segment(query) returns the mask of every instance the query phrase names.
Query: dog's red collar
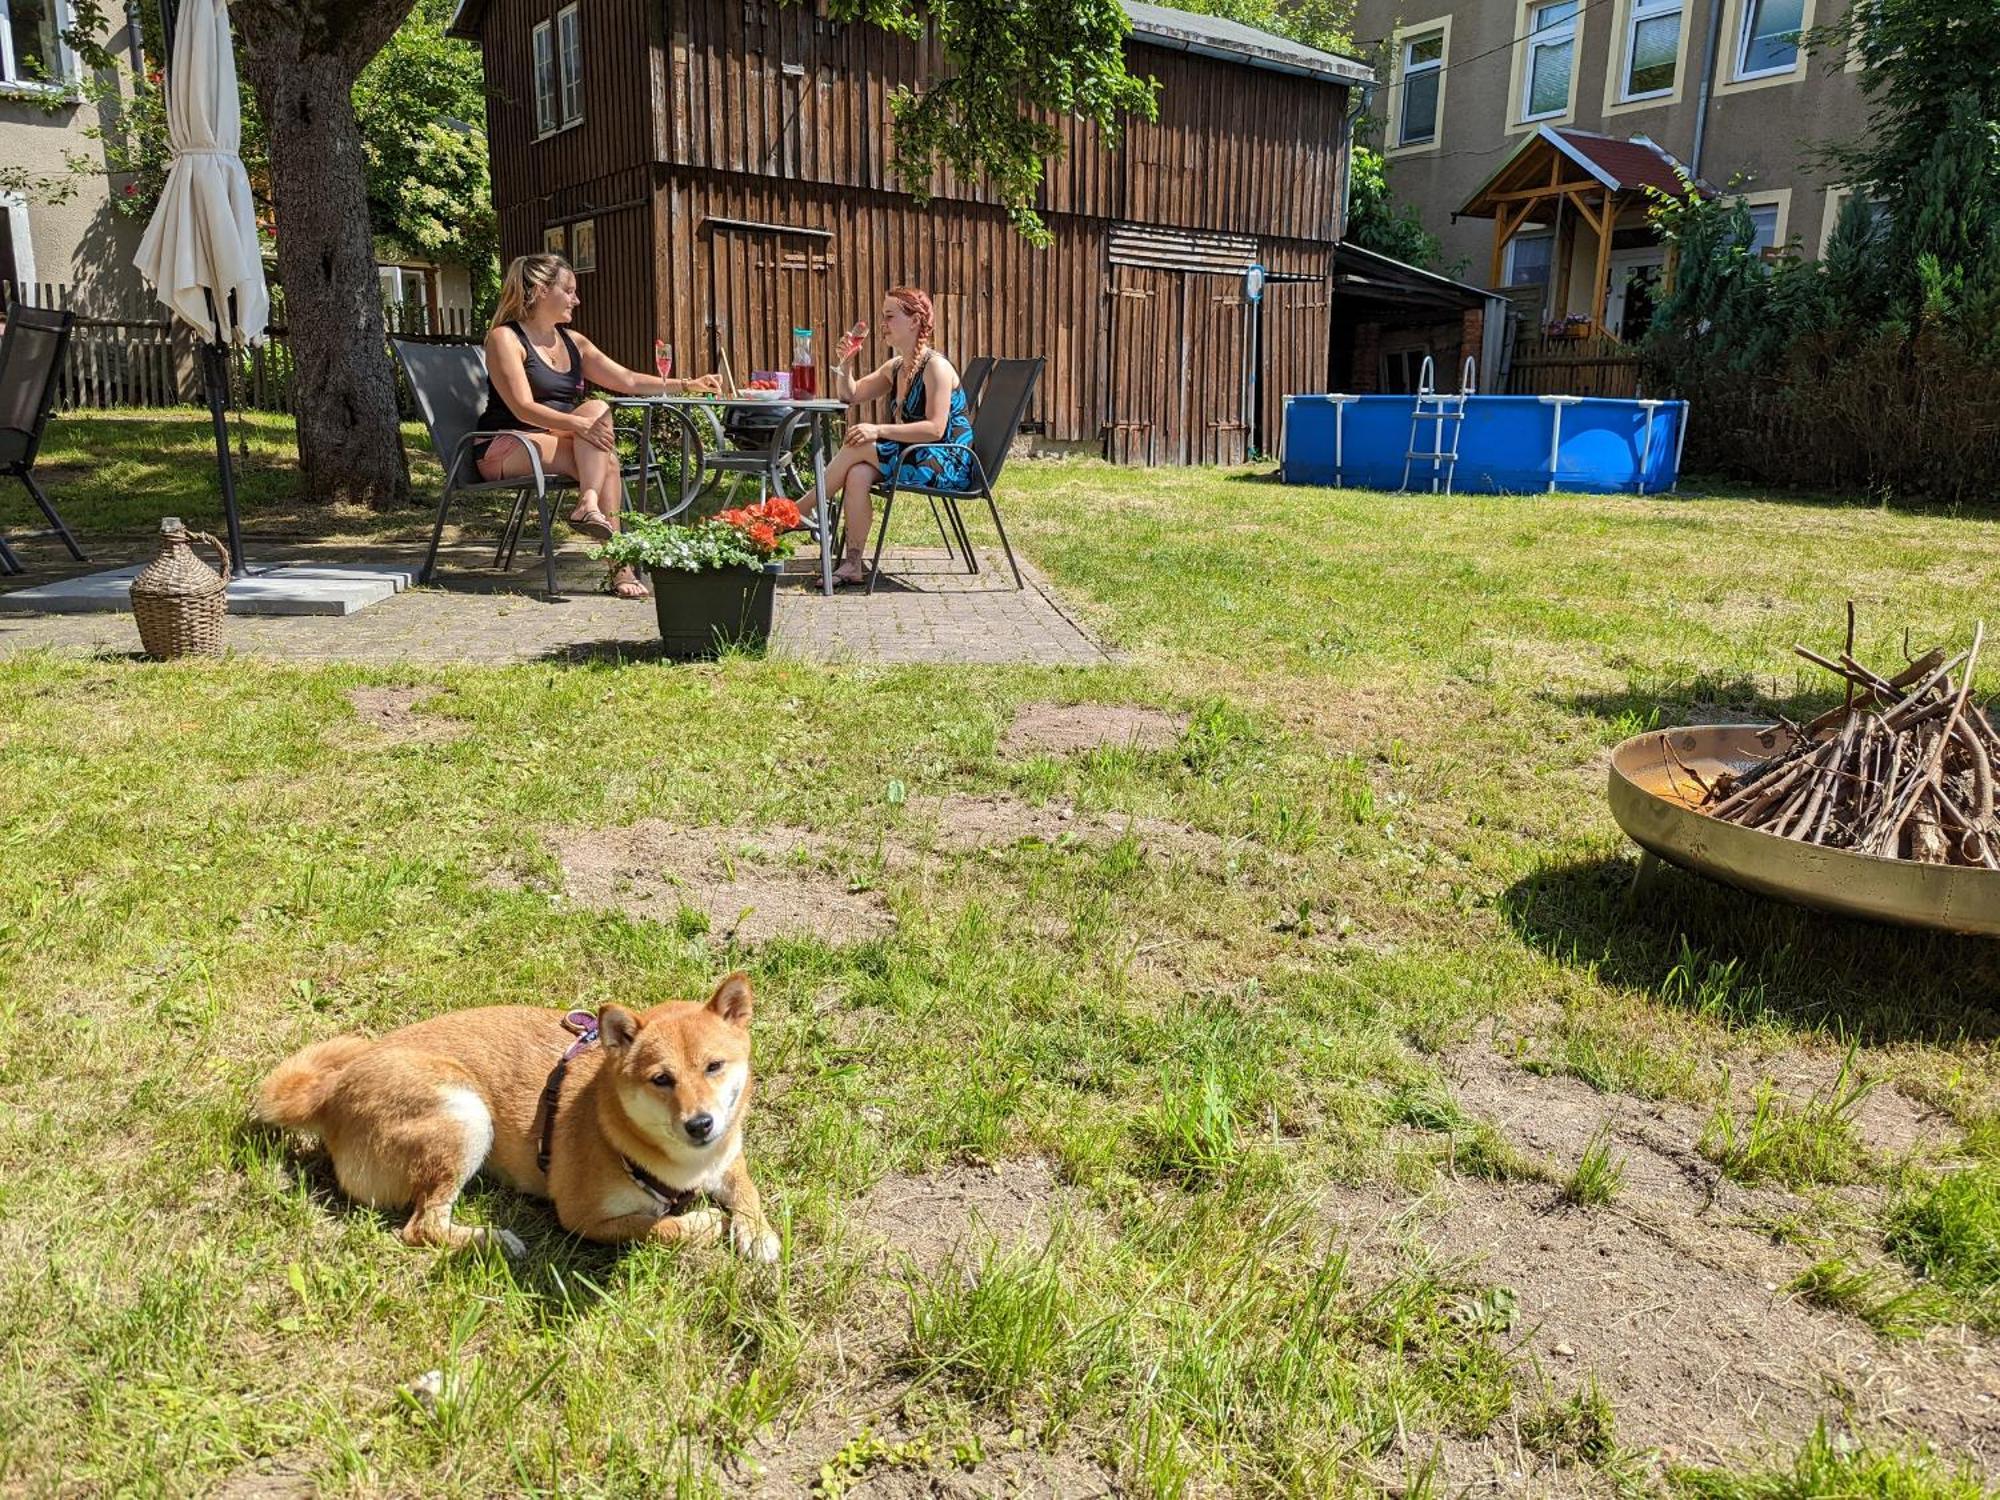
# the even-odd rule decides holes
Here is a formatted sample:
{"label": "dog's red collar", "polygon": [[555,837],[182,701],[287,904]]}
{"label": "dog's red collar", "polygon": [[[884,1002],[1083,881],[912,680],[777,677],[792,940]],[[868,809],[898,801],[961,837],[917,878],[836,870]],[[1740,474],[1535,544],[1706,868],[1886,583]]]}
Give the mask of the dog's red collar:
{"label": "dog's red collar", "polygon": [[640,1165],[628,1158],[621,1158],[629,1174],[635,1182],[661,1203],[664,1215],[677,1217],[685,1213],[692,1205],[697,1195],[693,1191],[668,1187]]}

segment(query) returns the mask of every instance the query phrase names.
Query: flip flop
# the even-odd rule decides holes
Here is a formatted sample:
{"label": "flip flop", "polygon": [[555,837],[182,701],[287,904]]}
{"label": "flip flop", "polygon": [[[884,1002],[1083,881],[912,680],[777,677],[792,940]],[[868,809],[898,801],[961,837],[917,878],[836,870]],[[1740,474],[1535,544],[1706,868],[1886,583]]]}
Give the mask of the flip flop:
{"label": "flip flop", "polygon": [[599,542],[608,541],[615,533],[615,529],[608,518],[598,508],[590,507],[568,517],[567,524],[573,529]]}
{"label": "flip flop", "polygon": [[[650,591],[635,575],[621,578],[618,574],[624,570],[620,569],[613,572],[607,579],[607,587],[614,597],[625,600],[636,601],[652,598]],[[638,592],[626,592],[635,588]]]}

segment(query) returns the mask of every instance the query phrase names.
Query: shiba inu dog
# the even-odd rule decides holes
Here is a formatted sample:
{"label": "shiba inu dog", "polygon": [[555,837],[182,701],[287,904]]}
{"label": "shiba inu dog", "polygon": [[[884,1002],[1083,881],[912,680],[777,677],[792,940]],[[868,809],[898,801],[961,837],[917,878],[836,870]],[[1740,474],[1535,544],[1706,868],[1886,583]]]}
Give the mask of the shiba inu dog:
{"label": "shiba inu dog", "polygon": [[743,1129],[753,1089],[750,1055],[751,987],[738,972],[722,980],[707,1003],[667,1002],[639,1012],[612,1003],[596,1014],[507,1006],[470,1009],[415,1023],[375,1040],[345,1035],[310,1045],[277,1066],[261,1083],[253,1112],[262,1121],[320,1137],[344,1192],[369,1207],[410,1210],[400,1235],[407,1244],[460,1247],[492,1241],[512,1255],[525,1248],[513,1233],[453,1224],[451,1214],[462,1187],[483,1167],[519,1190],[548,1197],[564,1227],[591,1240],[713,1243],[724,1230],[723,1214],[693,1204],[702,1195],[726,1208],[730,1238],[739,1251],[761,1261],[777,1259],[780,1240],[765,1218],[743,1154]]}

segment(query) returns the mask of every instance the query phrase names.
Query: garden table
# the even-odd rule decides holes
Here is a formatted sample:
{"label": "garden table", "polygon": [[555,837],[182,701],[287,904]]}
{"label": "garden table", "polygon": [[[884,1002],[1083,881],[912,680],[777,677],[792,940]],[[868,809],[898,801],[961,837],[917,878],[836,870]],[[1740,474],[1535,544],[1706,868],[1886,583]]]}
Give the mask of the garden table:
{"label": "garden table", "polygon": [[[692,413],[699,410],[721,415],[734,410],[803,414],[810,423],[814,492],[822,490],[826,460],[833,448],[833,422],[848,411],[847,403],[832,399],[786,400],[690,395],[610,396],[603,398],[614,408],[639,411],[638,433],[639,450],[638,495],[645,497],[650,486],[654,447],[654,422],[658,411],[671,412],[702,459],[703,472],[741,472],[743,465],[717,461],[695,429]],[[820,545],[822,593],[833,593],[834,547],[832,529],[837,523],[838,500],[817,507],[804,521]],[[773,427],[773,444],[783,427]]]}

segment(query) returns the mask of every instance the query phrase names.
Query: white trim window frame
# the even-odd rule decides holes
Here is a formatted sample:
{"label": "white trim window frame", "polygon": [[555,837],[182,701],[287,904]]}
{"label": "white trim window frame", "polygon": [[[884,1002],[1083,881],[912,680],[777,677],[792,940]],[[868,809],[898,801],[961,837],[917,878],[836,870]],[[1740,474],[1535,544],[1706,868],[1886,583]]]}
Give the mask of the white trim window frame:
{"label": "white trim window frame", "polygon": [[[1397,145],[1402,146],[1436,144],[1441,123],[1442,91],[1447,38],[1443,27],[1404,37],[1402,42],[1400,88],[1397,125]],[[1411,133],[1412,99],[1428,100],[1429,127],[1421,133]]]}
{"label": "white trim window frame", "polygon": [[[37,285],[37,279],[27,201],[17,193],[0,191],[0,219],[7,224],[16,280],[15,294],[18,300],[28,301],[19,295],[21,287]],[[0,314],[4,314],[4,306],[0,306]]]}
{"label": "white trim window frame", "polygon": [[13,31],[12,10],[21,0],[0,0],[0,92],[15,94],[26,93],[47,94],[65,92],[73,86],[77,75],[74,56],[61,39],[62,32],[70,23],[68,0],[45,0],[49,21],[48,43],[52,46],[52,78],[36,78],[25,75],[15,52]]}
{"label": "white trim window frame", "polygon": [[[1681,34],[1685,22],[1686,0],[1632,0],[1624,41],[1619,100],[1623,103],[1671,96],[1677,88]],[[1648,55],[1657,59],[1650,67],[1653,71],[1663,66],[1667,69],[1666,81],[1643,89],[1632,87],[1639,64],[1642,33],[1655,39],[1648,45]],[[1673,27],[1663,50],[1656,40],[1669,20]]]}
{"label": "white trim window frame", "polygon": [[556,14],[555,35],[556,69],[561,129],[567,129],[581,123],[583,118],[582,57],[580,8],[578,3],[571,3],[560,9]]}
{"label": "white trim window frame", "polygon": [[536,24],[531,31],[531,79],[535,111],[536,135],[538,139],[555,133],[557,129],[558,86],[553,21],[544,21]]}
{"label": "white trim window frame", "polygon": [[[1738,38],[1733,79],[1739,82],[1790,75],[1798,70],[1804,55],[1802,35],[1810,21],[1808,0],[1743,0],[1741,26]],[[1789,47],[1790,57],[1782,63],[1767,61],[1755,67],[1751,61],[1753,45],[1766,48]],[[1760,24],[1770,11],[1781,9],[1796,10],[1796,24],[1780,29],[1761,28]]]}
{"label": "white trim window frame", "polygon": [[[1531,123],[1562,117],[1570,111],[1576,85],[1576,61],[1580,0],[1545,0],[1529,7],[1521,86],[1522,122]],[[1545,57],[1551,61],[1559,54],[1565,59],[1560,102],[1535,108],[1537,78]]]}

